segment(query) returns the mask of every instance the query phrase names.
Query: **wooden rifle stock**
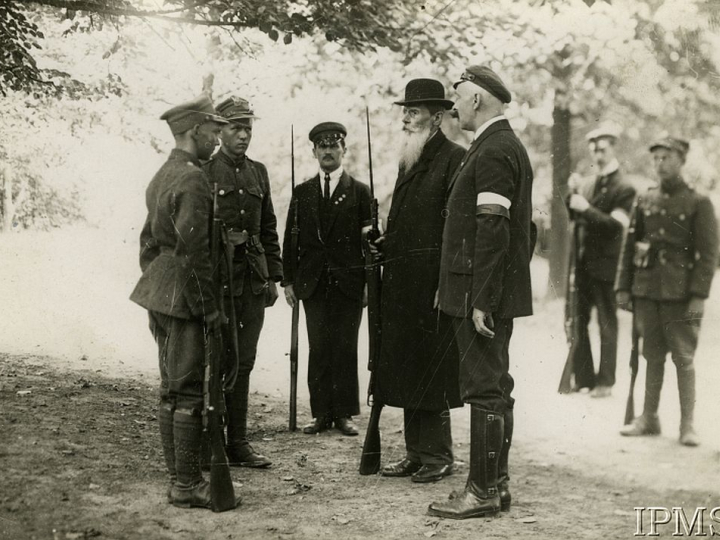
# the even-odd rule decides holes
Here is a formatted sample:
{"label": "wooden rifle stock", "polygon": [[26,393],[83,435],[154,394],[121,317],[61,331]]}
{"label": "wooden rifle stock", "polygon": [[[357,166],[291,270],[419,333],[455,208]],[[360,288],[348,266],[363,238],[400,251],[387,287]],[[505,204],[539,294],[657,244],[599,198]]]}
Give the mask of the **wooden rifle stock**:
{"label": "wooden rifle stock", "polygon": [[627,425],[632,423],[635,417],[634,406],[634,389],[638,373],[639,365],[639,334],[636,325],[635,313],[633,311],[632,328],[632,345],[630,359],[631,378],[625,413],[624,424]]}
{"label": "wooden rifle stock", "polygon": [[567,339],[569,346],[568,354],[558,389],[558,393],[565,394],[572,392],[572,379],[574,368],[574,360],[579,343],[579,325],[578,306],[579,302],[576,279],[576,273],[579,254],[580,244],[577,224],[574,224],[572,234],[572,246],[569,258],[566,286],[565,329]]}
{"label": "wooden rifle stock", "polygon": [[[205,362],[203,424],[210,444],[211,456],[210,467],[211,509],[215,512],[221,512],[235,508],[237,504],[234,493],[228,460],[225,451],[222,417],[224,416],[225,406],[224,402],[222,360],[224,352],[222,333],[220,330],[211,331],[205,330]],[[210,242],[211,261],[214,269],[216,286],[215,293],[222,323],[226,320],[223,311],[223,296],[222,283],[218,274],[220,259],[222,223],[217,216],[217,184],[213,184],[213,214],[211,223]]]}
{"label": "wooden rifle stock", "polygon": [[379,421],[383,405],[376,398],[377,373],[380,349],[381,335],[380,305],[381,299],[381,273],[380,264],[371,252],[369,244],[380,237],[378,211],[378,202],[375,198],[372,165],[372,158],[369,113],[366,107],[366,119],[368,143],[369,165],[369,176],[371,196],[371,228],[366,235],[365,258],[365,269],[368,299],[369,355],[368,368],[371,373],[368,389],[368,403],[371,407],[371,412],[361,457],[359,471],[361,475],[376,474],[380,468],[381,452],[381,443],[379,427]]}

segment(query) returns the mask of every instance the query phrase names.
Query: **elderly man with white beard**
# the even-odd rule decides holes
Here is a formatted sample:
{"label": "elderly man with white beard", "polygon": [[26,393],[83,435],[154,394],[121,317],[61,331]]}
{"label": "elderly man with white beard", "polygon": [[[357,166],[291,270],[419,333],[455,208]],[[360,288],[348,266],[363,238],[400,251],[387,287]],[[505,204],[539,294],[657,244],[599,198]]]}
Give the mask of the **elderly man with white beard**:
{"label": "elderly man with white beard", "polygon": [[458,384],[458,357],[449,318],[437,310],[436,293],[438,287],[442,234],[446,215],[445,206],[448,185],[466,150],[448,139],[441,130],[443,116],[454,104],[446,99],[443,84],[433,79],[413,79],[405,87],[405,99],[394,104],[402,106],[402,131],[398,178],[394,191],[385,234],[375,242],[383,257],[382,334],[376,399],[387,406],[403,407],[406,454],[401,460],[385,465],[380,474],[389,477],[410,477],[414,483],[436,482],[453,472],[453,457],[449,408],[461,406]]}

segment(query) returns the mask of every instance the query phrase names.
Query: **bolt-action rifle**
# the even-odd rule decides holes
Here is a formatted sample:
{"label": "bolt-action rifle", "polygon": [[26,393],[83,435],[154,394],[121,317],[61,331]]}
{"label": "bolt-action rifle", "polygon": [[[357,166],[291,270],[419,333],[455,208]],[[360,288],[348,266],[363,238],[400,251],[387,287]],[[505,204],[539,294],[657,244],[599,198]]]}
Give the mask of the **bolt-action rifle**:
{"label": "bolt-action rifle", "polygon": [[578,224],[573,225],[571,252],[569,257],[566,286],[565,323],[565,329],[569,350],[565,365],[562,374],[558,390],[560,394],[572,393],[572,377],[574,370],[574,362],[580,342],[579,300],[576,281],[577,269],[580,247]]}
{"label": "bolt-action rifle", "polygon": [[[223,432],[224,419],[226,412],[224,399],[223,376],[223,359],[224,351],[222,330],[212,331],[205,329],[205,372],[203,388],[204,395],[203,426],[209,441],[211,455],[210,466],[211,509],[217,513],[237,507],[225,446]],[[219,273],[223,223],[218,217],[217,184],[213,185],[213,208],[210,235],[210,252],[216,287],[215,291],[221,322],[227,324],[223,306],[223,286]],[[233,346],[236,356],[238,351],[233,339]]]}
{"label": "bolt-action rifle", "polygon": [[[298,372],[298,345],[299,337],[298,333],[299,319],[299,302],[297,299],[292,308],[291,337],[290,362],[290,392],[289,415],[289,431],[296,431],[297,427],[297,394]],[[295,197],[295,178],[294,155],[294,129],[291,125],[291,210],[293,213],[293,223],[291,231],[291,244],[290,263],[294,277],[297,271],[298,257],[298,244],[299,234],[297,201]]]}
{"label": "bolt-action rifle", "polygon": [[381,445],[379,423],[383,405],[377,398],[376,390],[381,334],[380,304],[381,298],[381,272],[380,263],[370,249],[370,244],[379,238],[380,234],[379,228],[378,205],[374,190],[369,112],[366,106],[366,116],[369,168],[369,179],[371,198],[371,227],[366,235],[365,258],[365,270],[368,295],[369,356],[368,363],[368,369],[371,373],[368,388],[368,403],[371,407],[371,412],[361,457],[359,471],[361,475],[375,474],[379,471],[381,455]]}

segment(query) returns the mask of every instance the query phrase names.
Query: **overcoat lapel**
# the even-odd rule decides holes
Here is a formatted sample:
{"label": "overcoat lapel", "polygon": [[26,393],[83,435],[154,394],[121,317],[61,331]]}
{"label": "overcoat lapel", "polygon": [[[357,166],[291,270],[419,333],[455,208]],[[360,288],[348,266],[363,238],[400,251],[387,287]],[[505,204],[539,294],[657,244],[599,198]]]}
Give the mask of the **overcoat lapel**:
{"label": "overcoat lapel", "polygon": [[400,171],[393,194],[392,204],[388,218],[388,223],[395,218],[407,192],[406,188],[414,177],[426,173],[430,168],[433,160],[439,148],[447,139],[442,131],[438,131],[426,144],[420,157],[417,163],[406,172]]}
{"label": "overcoat lapel", "polygon": [[472,157],[479,149],[482,144],[490,135],[502,130],[512,130],[507,120],[503,119],[504,120],[499,120],[490,125],[471,145],[468,149],[464,157],[448,185],[447,192],[450,193],[455,182],[466,165],[470,162]]}
{"label": "overcoat lapel", "polygon": [[312,189],[309,190],[308,197],[308,201],[310,210],[309,214],[315,228],[318,232],[321,241],[324,241],[320,217],[321,207],[321,192],[319,175],[317,175],[310,180],[312,184]]}

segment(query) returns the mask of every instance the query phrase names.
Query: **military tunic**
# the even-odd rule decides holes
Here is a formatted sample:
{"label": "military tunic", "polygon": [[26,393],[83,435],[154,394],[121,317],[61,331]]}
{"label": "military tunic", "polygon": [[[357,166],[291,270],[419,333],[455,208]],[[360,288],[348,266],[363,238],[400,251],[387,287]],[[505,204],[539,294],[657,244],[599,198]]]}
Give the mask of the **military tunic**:
{"label": "military tunic", "polygon": [[683,183],[674,193],[669,194],[656,187],[639,197],[632,214],[630,227],[623,246],[615,287],[617,291],[630,291],[634,299],[638,328],[643,339],[643,355],[650,361],[663,361],[667,352],[672,352],[674,362],[685,365],[692,362],[701,321],[689,321],[685,314],[691,297],[707,298],[718,260],[718,238],[717,221],[711,201]]}
{"label": "military tunic", "polygon": [[151,329],[159,347],[159,363],[161,378],[161,399],[175,401],[179,408],[201,410],[203,402],[203,317],[217,311],[216,299],[212,295],[212,270],[210,262],[209,229],[212,201],[206,177],[197,158],[179,149],[174,149],[166,162],[156,174],[147,189],[146,200],[148,215],[140,237],[140,264],[143,274],[129,298],[149,311]]}
{"label": "military tunic", "polygon": [[[218,214],[228,230],[229,243],[228,247],[233,253],[233,281],[235,310],[237,318],[240,363],[237,369],[241,379],[248,376],[254,366],[257,350],[257,345],[264,321],[264,312],[266,305],[266,293],[270,281],[279,282],[282,278],[282,262],[277,230],[277,220],[274,212],[267,170],[263,164],[244,156],[235,161],[221,149],[204,167],[212,183],[217,183]],[[225,293],[226,313],[230,312],[229,283],[225,268],[220,267]],[[229,373],[233,370],[234,356],[228,353],[226,360]]]}

